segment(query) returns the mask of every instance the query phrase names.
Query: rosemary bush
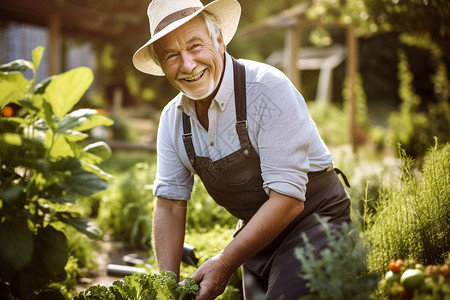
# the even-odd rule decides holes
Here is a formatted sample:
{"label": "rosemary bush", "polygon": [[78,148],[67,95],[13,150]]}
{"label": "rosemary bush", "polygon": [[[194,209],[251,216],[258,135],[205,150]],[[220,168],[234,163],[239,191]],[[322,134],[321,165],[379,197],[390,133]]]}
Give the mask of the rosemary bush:
{"label": "rosemary bush", "polygon": [[450,159],[450,144],[448,143],[440,149],[437,145],[431,148],[425,157],[421,176],[419,180],[411,168],[412,160],[406,156],[405,152],[401,150],[402,164],[402,171],[399,181],[399,185],[395,188],[381,188],[379,206],[375,215],[371,217],[374,221],[372,226],[367,230],[372,246],[370,258],[372,268],[381,271],[385,271],[389,260],[400,258],[409,258],[414,259],[423,264],[442,264],[450,251]]}

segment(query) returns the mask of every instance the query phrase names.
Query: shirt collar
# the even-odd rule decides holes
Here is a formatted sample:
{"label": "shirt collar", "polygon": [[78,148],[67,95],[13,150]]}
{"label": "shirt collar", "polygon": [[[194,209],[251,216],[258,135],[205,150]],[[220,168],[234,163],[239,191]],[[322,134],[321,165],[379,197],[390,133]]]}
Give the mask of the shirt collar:
{"label": "shirt collar", "polygon": [[[233,67],[231,56],[225,51],[225,68],[223,77],[218,92],[213,100],[212,105],[217,105],[223,112],[231,99],[233,99],[234,91]],[[181,93],[178,95],[177,106],[178,108],[183,111],[190,116],[195,115],[195,107],[194,100],[189,99]]]}

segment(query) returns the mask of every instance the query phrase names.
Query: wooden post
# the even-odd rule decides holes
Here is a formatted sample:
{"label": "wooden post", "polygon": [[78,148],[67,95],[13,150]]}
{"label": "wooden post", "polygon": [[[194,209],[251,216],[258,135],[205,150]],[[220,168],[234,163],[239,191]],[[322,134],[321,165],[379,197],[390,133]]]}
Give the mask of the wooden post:
{"label": "wooden post", "polygon": [[285,50],[283,62],[284,69],[286,74],[290,79],[296,88],[300,90],[300,71],[297,63],[299,59],[300,39],[300,34],[299,25],[297,21],[294,25],[288,27],[286,33],[285,46]]}
{"label": "wooden post", "polygon": [[347,33],[346,37],[347,41],[348,57],[346,65],[347,82],[349,90],[349,102],[350,128],[350,140],[352,147],[354,153],[356,153],[357,147],[357,134],[358,126],[356,118],[356,77],[358,73],[358,41],[355,34],[355,28],[351,26],[347,28]]}
{"label": "wooden post", "polygon": [[52,13],[49,17],[48,21],[49,31],[49,49],[48,53],[49,63],[49,75],[55,75],[60,73],[61,49],[61,22],[60,18],[56,13]]}

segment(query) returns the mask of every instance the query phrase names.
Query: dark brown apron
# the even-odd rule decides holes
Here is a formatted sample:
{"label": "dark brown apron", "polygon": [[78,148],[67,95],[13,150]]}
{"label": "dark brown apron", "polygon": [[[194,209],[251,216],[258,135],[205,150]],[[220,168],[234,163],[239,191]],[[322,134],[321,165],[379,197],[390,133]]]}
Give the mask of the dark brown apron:
{"label": "dark brown apron", "polygon": [[[266,299],[271,299],[270,293],[275,293],[273,297],[283,296],[289,300],[289,294],[296,298],[307,291],[297,274],[300,267],[298,260],[295,258],[293,249],[301,245],[300,234],[319,224],[313,214],[322,211],[338,223],[349,220],[349,199],[336,173],[326,170],[319,172],[309,172],[304,211],[288,225],[278,237],[264,249],[244,264],[244,269],[253,274],[252,284],[245,284],[246,299],[255,299],[257,290],[266,295]],[[236,118],[236,129],[241,148],[227,156],[215,161],[207,157],[197,156],[193,147],[190,118],[183,112],[183,140],[188,157],[194,169],[202,181],[206,189],[213,199],[241,221],[238,227],[242,228],[253,216],[261,206],[269,198],[264,190],[259,157],[250,142],[247,130],[245,68],[233,58]],[[278,283],[270,283],[270,277],[278,265],[284,265],[288,264],[283,269],[283,275],[277,277]],[[325,244],[323,234],[311,234],[312,243],[318,244]],[[273,263],[283,256],[284,263]],[[296,287],[288,286],[285,282],[293,282]],[[286,267],[293,270],[287,273]],[[332,195],[328,195],[332,188]],[[238,228],[236,235],[241,230]],[[261,289],[256,287],[262,285]]]}

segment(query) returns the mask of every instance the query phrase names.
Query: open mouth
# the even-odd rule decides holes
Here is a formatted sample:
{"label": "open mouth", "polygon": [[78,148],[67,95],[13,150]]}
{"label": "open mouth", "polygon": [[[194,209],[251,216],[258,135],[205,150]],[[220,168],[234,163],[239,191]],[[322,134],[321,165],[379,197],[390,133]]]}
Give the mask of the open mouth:
{"label": "open mouth", "polygon": [[205,71],[205,70],[202,71],[192,76],[184,78],[181,78],[184,80],[190,82],[198,80],[202,77]]}

